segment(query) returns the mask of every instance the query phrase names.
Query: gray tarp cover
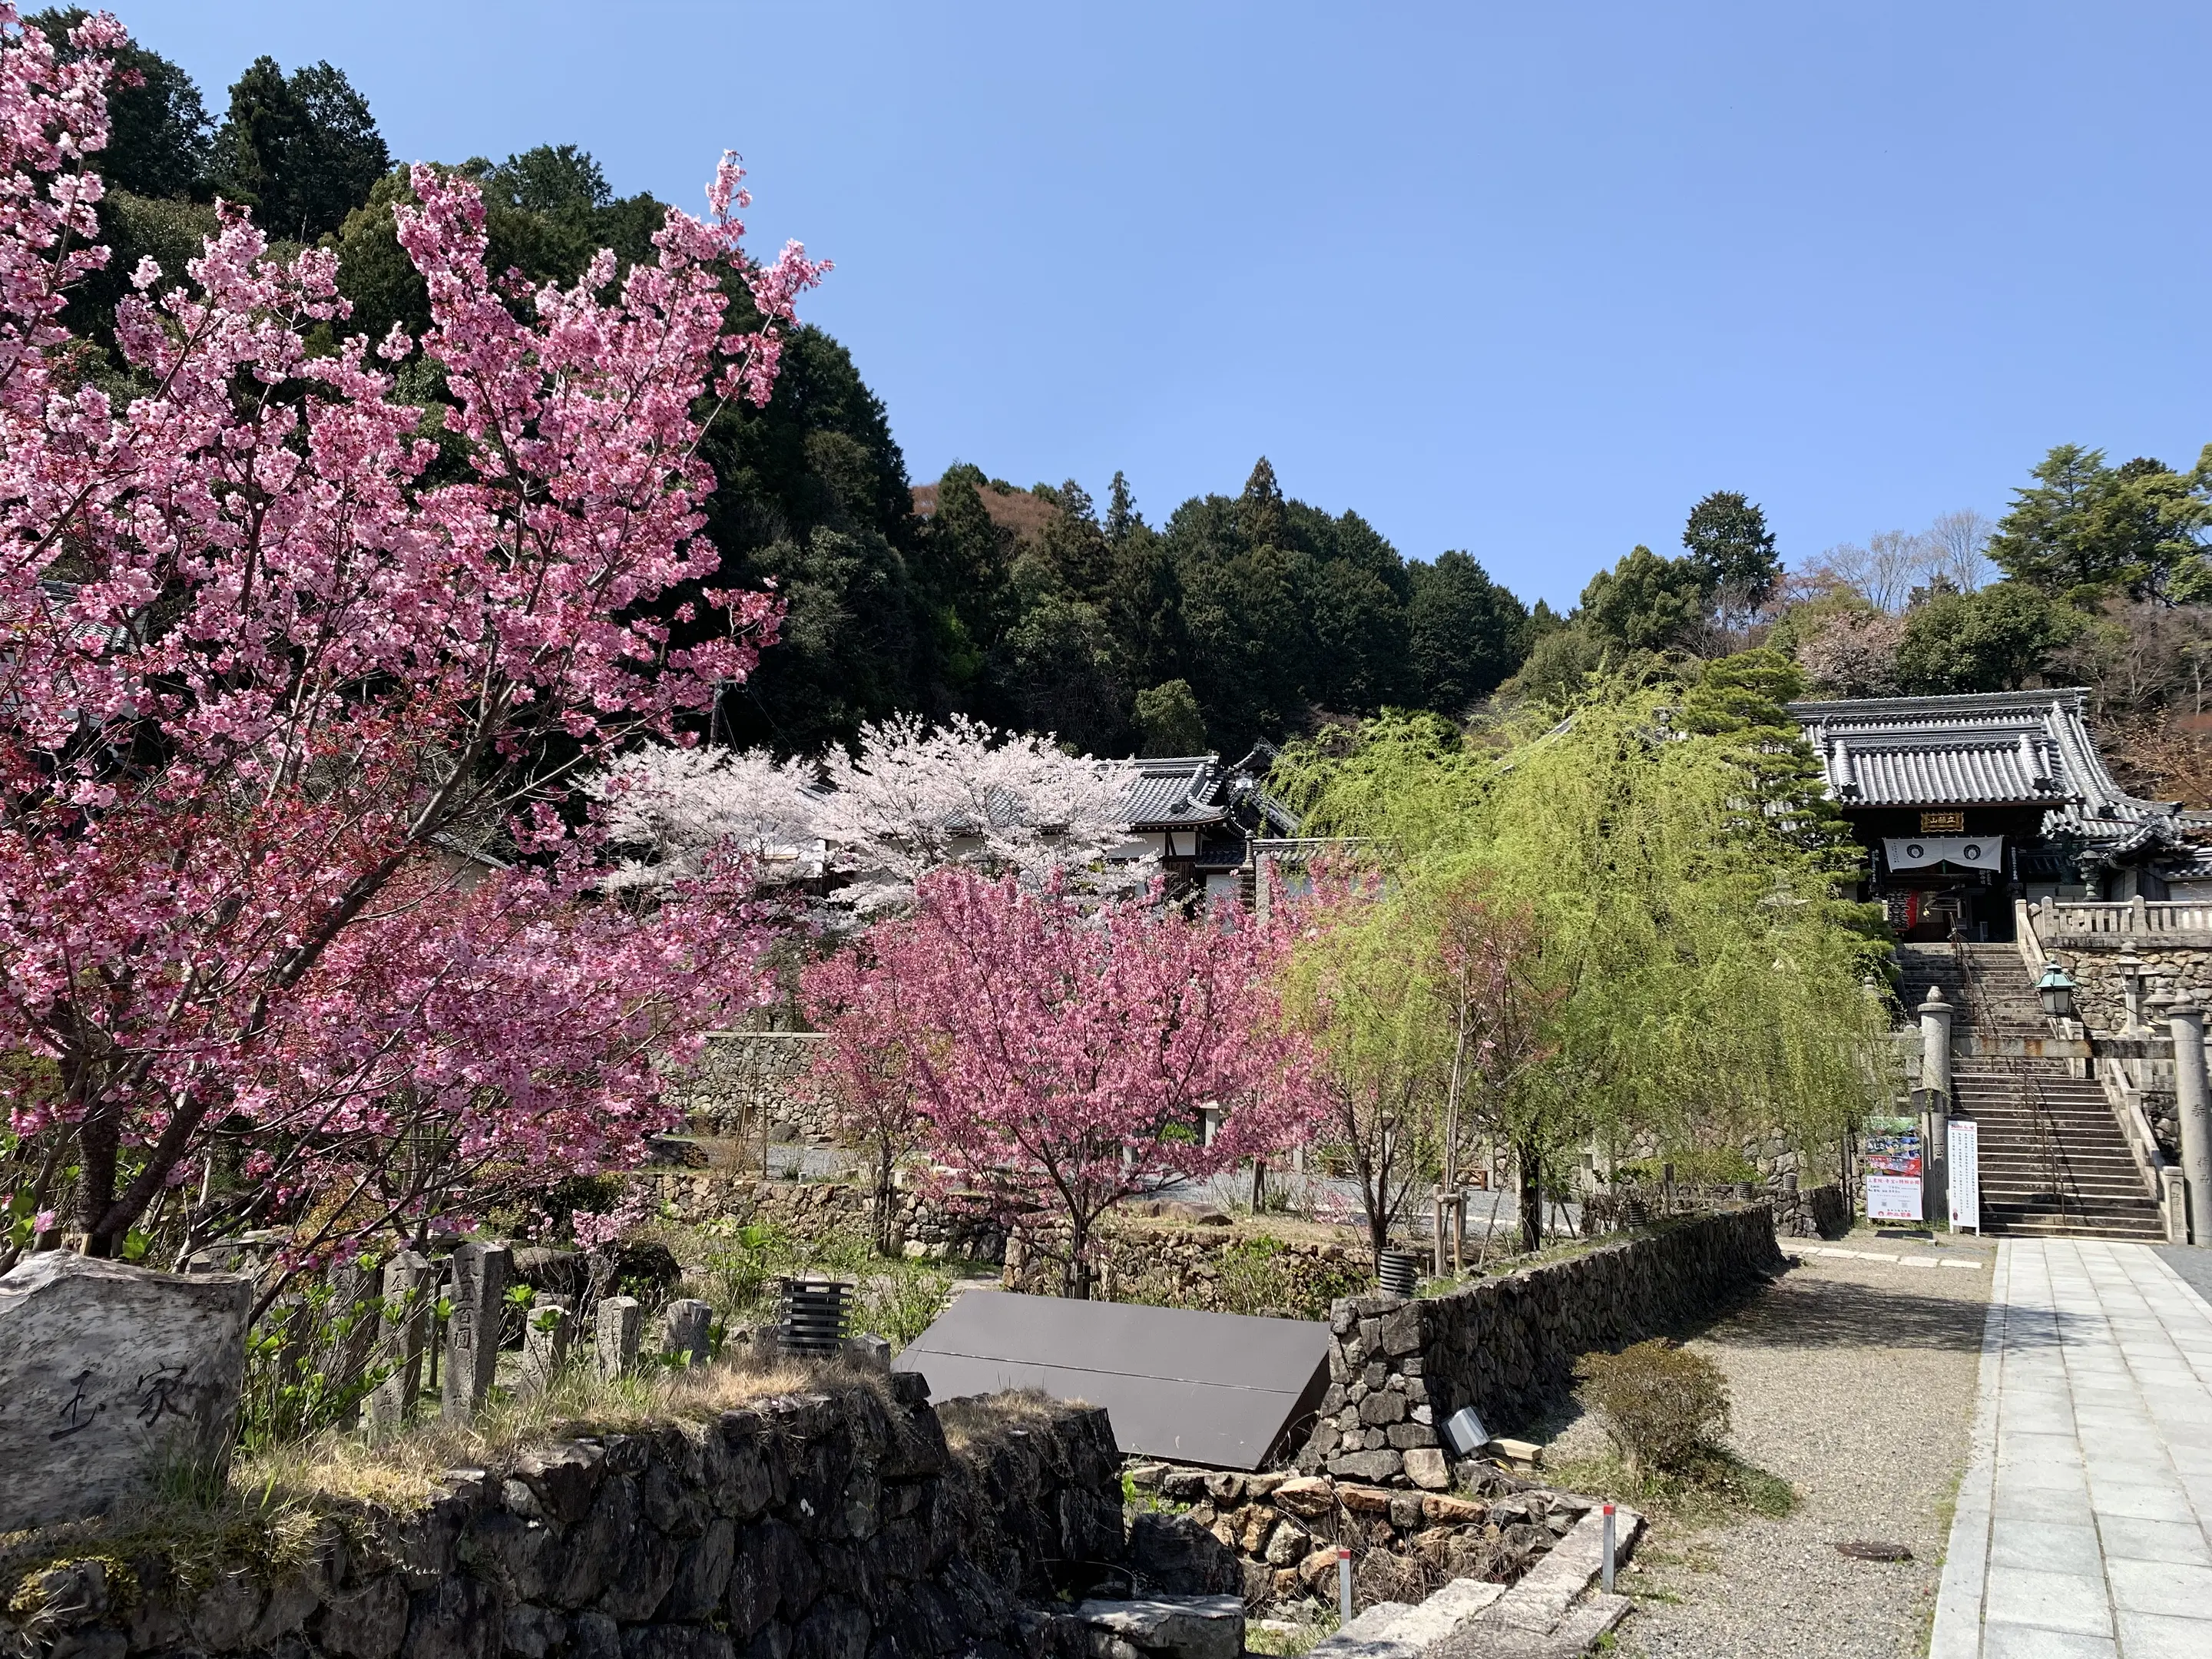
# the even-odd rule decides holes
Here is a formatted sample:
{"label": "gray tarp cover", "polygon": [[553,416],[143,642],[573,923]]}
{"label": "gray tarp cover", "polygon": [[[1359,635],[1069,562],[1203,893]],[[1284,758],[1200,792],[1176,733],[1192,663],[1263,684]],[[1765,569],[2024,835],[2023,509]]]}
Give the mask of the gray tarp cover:
{"label": "gray tarp cover", "polygon": [[1072,1300],[978,1290],[962,1294],[924,1334],[897,1357],[893,1369],[923,1373],[939,1401],[1023,1388],[1106,1407],[1122,1451],[1238,1470],[1259,1468],[1294,1421],[1313,1410],[1325,1388],[1330,1332],[1326,1323],[1216,1314],[1132,1304]]}

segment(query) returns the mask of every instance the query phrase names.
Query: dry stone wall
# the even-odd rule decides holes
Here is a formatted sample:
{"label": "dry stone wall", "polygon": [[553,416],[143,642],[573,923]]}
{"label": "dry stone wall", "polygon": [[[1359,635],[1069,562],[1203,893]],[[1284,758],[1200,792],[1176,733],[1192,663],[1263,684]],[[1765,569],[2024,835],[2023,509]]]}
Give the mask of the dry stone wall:
{"label": "dry stone wall", "polygon": [[1339,1595],[1337,1549],[1340,1545],[1354,1551],[1356,1601],[1363,1606],[1382,1600],[1415,1601],[1451,1578],[1464,1577],[1499,1583],[1516,1582],[1591,1505],[1594,1500],[1519,1479],[1492,1463],[1468,1462],[1456,1468],[1455,1493],[1425,1493],[1284,1473],[1243,1474],[1158,1463],[1137,1463],[1127,1471],[1133,1486],[1181,1512],[1180,1520],[1206,1531],[1240,1562],[1247,1602],[1282,1604],[1310,1599],[1334,1607]]}
{"label": "dry stone wall", "polygon": [[960,1651],[995,1659],[1078,1659],[1082,1637],[1072,1620],[1037,1610],[1106,1577],[1172,1593],[1204,1593],[1236,1580],[1235,1562],[1194,1524],[1158,1517],[1125,1536],[1115,1443],[1103,1412],[1027,1401],[962,1404],[939,1420],[920,1376],[896,1376],[726,1411],[712,1421],[630,1433],[585,1434],[521,1452],[492,1468],[448,1471],[431,1502],[406,1514],[356,1505],[324,1515],[303,1569],[279,1576],[246,1561],[208,1563],[187,1551],[66,1549],[1,1586],[0,1650],[16,1659],[131,1659],[133,1655],[266,1655],[296,1659],[925,1659]]}
{"label": "dry stone wall", "polygon": [[709,1034],[696,1063],[681,1077],[671,1079],[671,1094],[700,1128],[720,1135],[758,1137],[765,1123],[775,1138],[785,1140],[827,1140],[834,1138],[835,1127],[824,1107],[793,1089],[793,1081],[808,1063],[821,1038],[818,1034],[800,1032],[718,1032]]}
{"label": "dry stone wall", "polygon": [[[869,1229],[872,1214],[873,1188],[851,1182],[791,1181],[672,1170],[652,1170],[635,1173],[629,1178],[672,1209],[678,1220],[693,1224],[724,1218],[773,1223],[799,1239]],[[994,1263],[1005,1260],[1007,1231],[981,1198],[900,1190],[897,1194],[893,1239],[910,1258]]]}
{"label": "dry stone wall", "polygon": [[1574,1363],[1583,1353],[1617,1346],[1710,1312],[1783,1265],[1771,1206],[1760,1203],[1681,1222],[1565,1261],[1474,1283],[1431,1300],[1374,1294],[1339,1301],[1331,1309],[1330,1386],[1297,1468],[1372,1485],[1444,1491],[1453,1480],[1439,1426],[1461,1407],[1472,1406],[1492,1434],[1528,1422],[1569,1391]]}
{"label": "dry stone wall", "polygon": [[[1096,1294],[1103,1299],[1265,1316],[1321,1319],[1333,1302],[1372,1281],[1370,1261],[1364,1249],[1333,1243],[1282,1239],[1265,1233],[1233,1231],[1228,1226],[1169,1226],[1108,1223],[1097,1233]],[[1018,1231],[1007,1243],[1004,1288],[1033,1294],[1058,1296],[1062,1289],[1061,1261]]]}

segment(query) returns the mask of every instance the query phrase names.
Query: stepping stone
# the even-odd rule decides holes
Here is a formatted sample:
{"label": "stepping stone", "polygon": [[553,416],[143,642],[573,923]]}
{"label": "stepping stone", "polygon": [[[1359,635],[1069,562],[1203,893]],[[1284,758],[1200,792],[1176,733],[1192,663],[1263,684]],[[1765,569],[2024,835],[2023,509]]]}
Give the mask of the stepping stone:
{"label": "stepping stone", "polygon": [[1173,1659],[1238,1659],[1245,1644],[1244,1601],[1237,1595],[1160,1596],[1129,1601],[1087,1601],[1076,1607],[1074,1618],[1090,1628],[1090,1651],[1095,1659],[1129,1659],[1140,1655],[1170,1656]]}

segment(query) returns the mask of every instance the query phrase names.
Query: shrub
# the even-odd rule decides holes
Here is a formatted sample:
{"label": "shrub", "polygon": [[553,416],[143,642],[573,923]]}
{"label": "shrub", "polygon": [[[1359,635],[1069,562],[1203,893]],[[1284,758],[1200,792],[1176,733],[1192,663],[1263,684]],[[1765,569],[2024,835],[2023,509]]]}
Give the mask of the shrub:
{"label": "shrub", "polygon": [[1577,1367],[1577,1397],[1595,1416],[1632,1472],[1684,1469],[1727,1431],[1731,1415],[1726,1378],[1714,1362],[1662,1339],[1652,1339],[1613,1353],[1587,1354]]}

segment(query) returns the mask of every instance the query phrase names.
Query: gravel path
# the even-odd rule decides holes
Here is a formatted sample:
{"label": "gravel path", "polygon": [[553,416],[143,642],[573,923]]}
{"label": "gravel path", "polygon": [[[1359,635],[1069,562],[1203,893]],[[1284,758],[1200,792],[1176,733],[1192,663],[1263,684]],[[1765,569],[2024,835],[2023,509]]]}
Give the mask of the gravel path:
{"label": "gravel path", "polygon": [[[1660,1659],[1766,1659],[1785,1654],[1814,1659],[1915,1659],[1925,1650],[1953,1496],[1967,1457],[1993,1245],[1905,1245],[1907,1254],[1976,1261],[1976,1272],[1802,1254],[1800,1264],[1740,1310],[1690,1341],[1727,1370],[1734,1402],[1734,1444],[1744,1458],[1794,1483],[1801,1502],[1784,1519],[1749,1516],[1697,1529],[1660,1518],[1638,1553],[1641,1571],[1621,1577],[1639,1606],[1620,1637],[1623,1652]],[[1842,1557],[1834,1546],[1847,1540],[1899,1541],[1914,1552],[1907,1564],[1875,1563]],[[1556,1455],[1580,1455],[1603,1447],[1594,1423],[1575,1422],[1554,1444]],[[1851,1249],[1883,1249],[1862,1232],[1841,1244]]]}

